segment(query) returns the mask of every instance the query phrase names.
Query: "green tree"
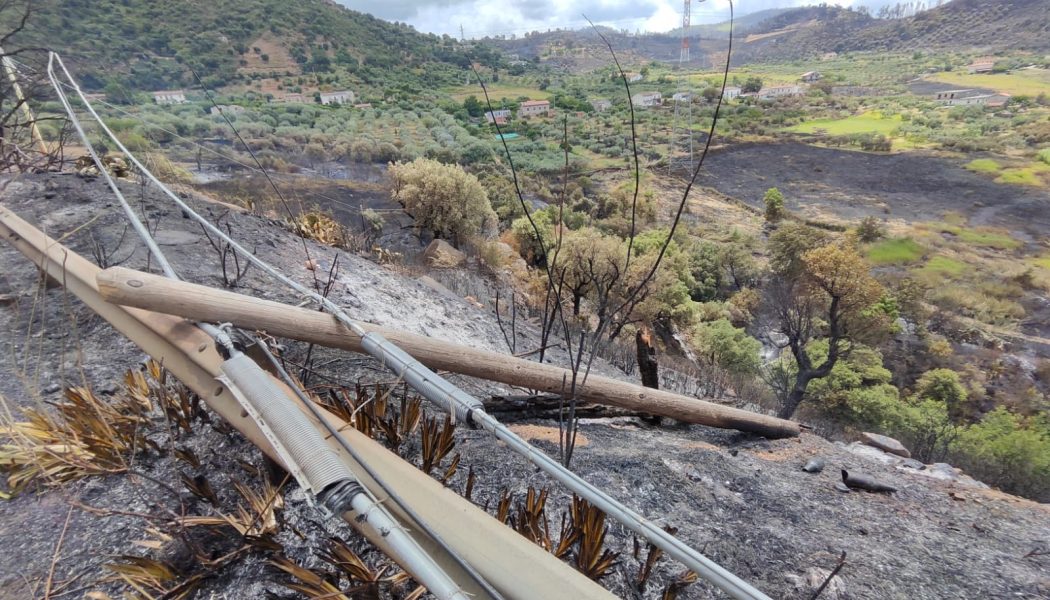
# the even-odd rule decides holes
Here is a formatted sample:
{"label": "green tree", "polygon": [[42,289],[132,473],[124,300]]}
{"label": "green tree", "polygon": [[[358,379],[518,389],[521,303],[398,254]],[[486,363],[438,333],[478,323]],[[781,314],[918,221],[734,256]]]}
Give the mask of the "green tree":
{"label": "green tree", "polygon": [[757,373],[761,364],[760,352],[761,348],[760,342],[746,333],[744,329],[735,327],[725,318],[710,322],[698,324],[693,331],[693,344],[699,353],[718,366],[733,374],[740,375]]}
{"label": "green tree", "polygon": [[744,93],[757,93],[763,88],[763,79],[753,76],[747,78],[741,86],[741,91]]}
{"label": "green tree", "polygon": [[408,163],[391,163],[389,170],[393,183],[391,194],[415,220],[417,226],[430,230],[436,237],[450,240],[457,245],[468,237],[482,233],[495,226],[496,218],[485,192],[475,176],[467,173],[460,166],[443,164],[431,159],[421,158]]}
{"label": "green tree", "polygon": [[470,95],[464,100],[463,105],[464,108],[471,117],[481,117],[485,111],[485,107],[476,96]]}
{"label": "green tree", "polygon": [[925,400],[932,400],[943,403],[953,415],[960,415],[963,411],[969,394],[961,381],[958,373],[950,369],[938,368],[926,372],[916,381],[915,395],[919,398]]}
{"label": "green tree", "polygon": [[[811,382],[828,376],[839,360],[849,355],[857,344],[876,339],[889,328],[890,319],[874,307],[884,295],[883,287],[870,275],[868,266],[854,248],[848,245],[830,244],[804,252],[799,270],[780,277],[768,290],[767,304],[785,338],[797,370],[788,377],[776,380],[775,390],[781,400],[780,417],[790,418],[803,400]],[[826,356],[814,356],[808,349],[814,339],[826,339],[828,347]]]}
{"label": "green tree", "polygon": [[776,275],[782,277],[791,277],[797,275],[802,269],[803,265],[802,258],[805,253],[813,249],[826,245],[831,239],[826,232],[801,223],[789,222],[782,225],[771,235],[768,243],[769,265],[772,272]]}
{"label": "green tree", "polygon": [[784,198],[781,192],[775,187],[768,189],[765,193],[763,199],[765,210],[765,218],[767,222],[774,223],[779,222],[785,215]]}

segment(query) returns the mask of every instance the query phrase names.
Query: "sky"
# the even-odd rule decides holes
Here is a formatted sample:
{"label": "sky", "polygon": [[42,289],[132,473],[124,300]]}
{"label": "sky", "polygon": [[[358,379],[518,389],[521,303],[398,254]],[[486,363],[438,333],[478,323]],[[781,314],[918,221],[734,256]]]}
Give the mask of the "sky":
{"label": "sky", "polygon": [[[364,0],[336,0],[345,6],[386,20],[408,23],[420,31],[459,37],[461,26],[467,38],[501,35],[521,35],[529,31],[544,31],[557,28],[579,28],[587,26],[584,14],[596,23],[630,31],[661,32],[677,28],[681,22],[682,0]],[[691,10],[693,24],[725,21],[728,16],[728,0],[706,0],[701,3],[694,3]],[[816,4],[821,0],[736,0],[737,15],[769,8]],[[828,4],[880,6],[890,0],[832,0]]]}

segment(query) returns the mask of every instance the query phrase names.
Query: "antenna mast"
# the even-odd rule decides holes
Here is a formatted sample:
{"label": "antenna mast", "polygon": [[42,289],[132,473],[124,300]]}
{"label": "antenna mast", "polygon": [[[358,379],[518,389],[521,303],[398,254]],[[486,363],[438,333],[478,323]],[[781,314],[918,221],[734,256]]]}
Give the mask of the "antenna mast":
{"label": "antenna mast", "polygon": [[689,30],[691,18],[691,0],[683,0],[683,11],[681,45],[676,90],[672,100],[674,104],[674,115],[670,140],[668,157],[669,173],[673,174],[680,170],[690,173],[693,168],[694,147],[693,140],[691,109],[693,98],[692,92],[688,90],[688,82],[685,72],[687,64],[690,60],[690,47]]}

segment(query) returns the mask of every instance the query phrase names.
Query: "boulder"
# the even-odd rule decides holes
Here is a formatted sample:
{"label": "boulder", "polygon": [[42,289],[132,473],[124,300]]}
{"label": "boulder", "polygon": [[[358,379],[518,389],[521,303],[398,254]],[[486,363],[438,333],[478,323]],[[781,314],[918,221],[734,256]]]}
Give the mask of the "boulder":
{"label": "boulder", "polygon": [[496,255],[497,265],[489,265],[499,267],[503,270],[513,274],[526,273],[529,267],[526,262],[513,247],[506,243],[502,242],[493,242],[492,247],[493,251]]}
{"label": "boulder", "polygon": [[910,451],[896,439],[883,435],[867,432],[863,432],[861,436],[864,443],[889,453],[897,455],[906,458],[911,458]]}
{"label": "boulder", "polygon": [[825,459],[817,457],[809,460],[802,468],[802,470],[808,473],[818,473],[822,471],[826,465]]}
{"label": "boulder", "polygon": [[458,266],[464,262],[466,258],[465,254],[445,241],[440,239],[434,239],[426,248],[422,254],[428,265],[438,268],[452,268]]}

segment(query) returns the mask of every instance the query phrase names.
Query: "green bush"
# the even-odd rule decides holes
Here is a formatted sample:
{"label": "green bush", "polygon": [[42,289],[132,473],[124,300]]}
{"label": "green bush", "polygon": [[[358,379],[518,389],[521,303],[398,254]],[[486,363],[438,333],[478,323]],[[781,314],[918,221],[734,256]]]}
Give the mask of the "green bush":
{"label": "green bush", "polygon": [[1046,148],[1039,151],[1037,155],[1037,159],[1046,164],[1050,165],[1050,148]]}
{"label": "green bush", "polygon": [[1050,427],[1045,419],[1025,419],[1000,407],[985,416],[982,421],[964,428],[952,448],[951,457],[953,463],[978,479],[1007,491],[1045,502],[1050,501]]}
{"label": "green bush", "polygon": [[784,198],[781,192],[775,187],[767,189],[763,199],[765,206],[765,219],[769,222],[774,223],[782,219],[785,213]]}
{"label": "green bush", "polygon": [[760,354],[761,346],[760,342],[746,333],[744,329],[735,327],[725,318],[708,323],[701,323],[694,328],[694,345],[699,353],[709,358],[711,362],[733,374],[756,374],[761,364]]}

